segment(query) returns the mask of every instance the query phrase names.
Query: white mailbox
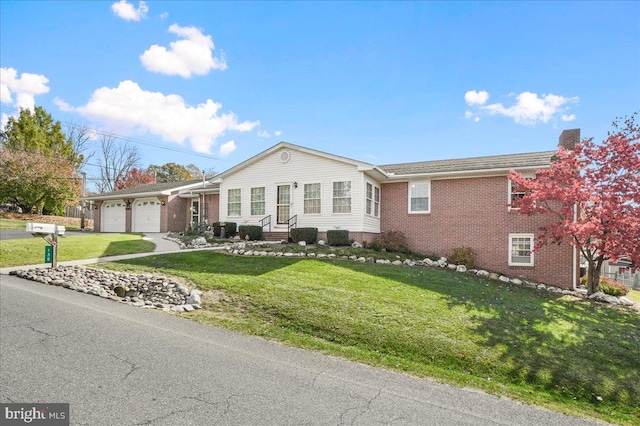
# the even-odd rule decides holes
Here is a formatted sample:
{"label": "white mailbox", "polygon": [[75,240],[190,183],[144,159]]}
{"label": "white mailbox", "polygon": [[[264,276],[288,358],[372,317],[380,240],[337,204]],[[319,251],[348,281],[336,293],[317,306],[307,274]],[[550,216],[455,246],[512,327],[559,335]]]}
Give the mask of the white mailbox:
{"label": "white mailbox", "polygon": [[[30,223],[26,223],[26,232],[29,232],[33,234],[54,234],[55,230],[55,224]],[[57,228],[57,236],[64,236],[65,232],[65,227],[58,225]]]}

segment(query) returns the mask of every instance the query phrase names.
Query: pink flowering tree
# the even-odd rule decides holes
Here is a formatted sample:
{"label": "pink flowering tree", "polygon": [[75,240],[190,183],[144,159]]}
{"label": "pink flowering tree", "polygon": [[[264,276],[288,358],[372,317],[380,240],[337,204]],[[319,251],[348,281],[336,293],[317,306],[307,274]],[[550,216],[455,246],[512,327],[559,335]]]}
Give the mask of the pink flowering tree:
{"label": "pink flowering tree", "polygon": [[613,129],[601,144],[595,144],[592,138],[583,140],[572,150],[561,147],[549,169],[538,170],[534,179],[526,179],[511,169],[511,180],[525,195],[511,204],[523,215],[547,214],[555,219],[551,224],[541,228],[536,239],[538,248],[548,244],[567,242],[578,248],[587,262],[588,274],[588,294],[596,293],[604,260],[616,261],[624,257],[629,258],[636,267],[640,266],[640,128],[635,122],[637,112],[630,117],[613,122]]}

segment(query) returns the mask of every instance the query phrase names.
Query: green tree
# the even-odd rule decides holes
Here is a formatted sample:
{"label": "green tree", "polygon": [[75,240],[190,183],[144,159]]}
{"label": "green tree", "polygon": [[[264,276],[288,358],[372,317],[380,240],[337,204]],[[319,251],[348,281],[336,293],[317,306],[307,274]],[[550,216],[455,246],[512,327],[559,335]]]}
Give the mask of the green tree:
{"label": "green tree", "polygon": [[186,166],[171,162],[172,163],[167,163],[161,166],[151,165],[148,167],[147,172],[153,174],[156,178],[158,182],[175,182],[202,178],[201,170],[196,166],[192,164]]}
{"label": "green tree", "polygon": [[65,135],[59,122],[54,120],[42,107],[36,107],[32,113],[29,109],[22,109],[17,117],[10,117],[5,127],[0,133],[0,200],[14,203],[22,208],[23,212],[41,211],[45,213],[60,214],[65,206],[77,202],[81,194],[81,180],[78,174],[78,169],[84,158],[74,148],[72,140]]}

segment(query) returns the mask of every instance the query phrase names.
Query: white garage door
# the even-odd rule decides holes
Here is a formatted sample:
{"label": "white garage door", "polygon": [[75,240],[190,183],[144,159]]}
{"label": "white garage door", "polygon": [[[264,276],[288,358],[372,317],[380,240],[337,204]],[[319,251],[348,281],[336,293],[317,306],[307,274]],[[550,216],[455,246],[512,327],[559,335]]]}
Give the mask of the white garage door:
{"label": "white garage door", "polygon": [[107,201],[102,204],[101,225],[101,232],[125,232],[126,212],[126,206],[123,200],[118,200],[116,201]]}
{"label": "white garage door", "polygon": [[132,229],[133,232],[160,232],[160,214],[161,206],[160,201],[156,198],[146,198],[142,199],[137,199],[133,202],[132,217],[133,226]]}

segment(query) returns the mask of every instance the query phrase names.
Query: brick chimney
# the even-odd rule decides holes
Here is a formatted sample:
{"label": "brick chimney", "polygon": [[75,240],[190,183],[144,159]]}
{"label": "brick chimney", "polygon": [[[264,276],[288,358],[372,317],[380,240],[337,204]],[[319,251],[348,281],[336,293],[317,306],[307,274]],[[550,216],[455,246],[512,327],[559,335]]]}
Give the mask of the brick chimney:
{"label": "brick chimney", "polygon": [[559,138],[558,147],[563,147],[567,149],[573,150],[576,144],[580,143],[580,129],[578,128],[576,129],[571,129],[563,130]]}

